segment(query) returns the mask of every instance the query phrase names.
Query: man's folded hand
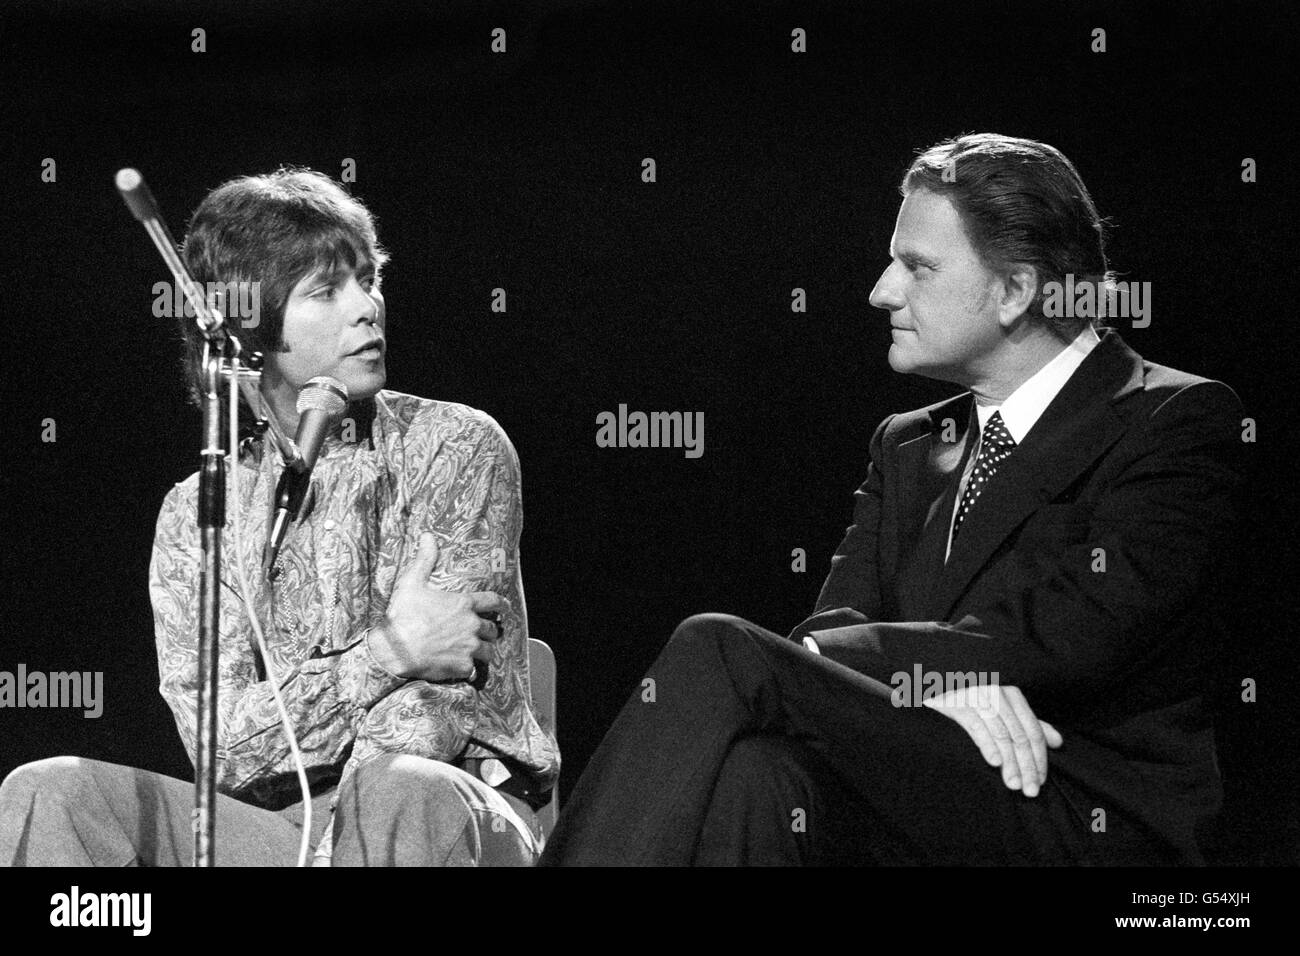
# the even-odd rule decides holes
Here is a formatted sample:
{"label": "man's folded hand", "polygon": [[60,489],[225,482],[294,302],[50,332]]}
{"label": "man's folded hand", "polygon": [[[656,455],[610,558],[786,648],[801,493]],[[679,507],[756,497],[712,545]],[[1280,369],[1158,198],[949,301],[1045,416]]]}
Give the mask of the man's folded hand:
{"label": "man's folded hand", "polygon": [[1037,719],[1020,690],[1014,686],[979,685],[953,690],[924,700],[923,704],[950,718],[963,727],[991,766],[1001,767],[1004,783],[1011,789],[1020,789],[1028,798],[1036,795],[1046,779],[1048,770],[1047,748],[1059,748],[1063,742],[1061,735],[1050,723]]}
{"label": "man's folded hand", "polygon": [[475,661],[491,662],[492,643],[500,637],[499,617],[509,609],[509,601],[492,592],[461,593],[444,591],[430,585],[427,580],[437,565],[439,553],[432,534],[422,536],[419,552],[397,581],[383,624],[370,633],[370,649],[376,660],[391,673],[407,679],[423,679],[431,682],[469,680],[475,676]]}

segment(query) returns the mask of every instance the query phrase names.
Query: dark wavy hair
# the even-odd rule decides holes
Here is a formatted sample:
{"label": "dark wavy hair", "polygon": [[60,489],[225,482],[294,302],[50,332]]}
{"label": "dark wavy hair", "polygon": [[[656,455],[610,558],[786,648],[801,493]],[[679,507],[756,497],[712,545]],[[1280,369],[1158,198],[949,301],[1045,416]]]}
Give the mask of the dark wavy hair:
{"label": "dark wavy hair", "polygon": [[[375,264],[376,277],[389,256],[378,243],[373,216],[362,203],[325,175],[307,168],[285,166],[269,174],[236,178],[212,190],[193,212],[182,247],[182,257],[194,281],[206,289],[208,283],[259,282],[260,312],[254,325],[232,317],[228,324],[247,352],[285,351],[282,339],[284,311],[290,293],[299,280],[321,268],[333,268],[344,262],[353,269],[363,256]],[[192,400],[198,403],[201,393],[201,360],[203,339],[193,319],[182,318],[180,324],[184,345],[183,364]]]}
{"label": "dark wavy hair", "polygon": [[899,186],[903,196],[920,188],[949,198],[958,213],[970,241],[988,269],[1004,275],[1012,264],[1032,264],[1038,271],[1038,290],[1026,313],[1032,321],[1054,326],[1058,333],[1072,339],[1090,322],[1096,329],[1105,326],[1104,319],[1043,315],[1044,287],[1048,282],[1064,283],[1066,275],[1073,275],[1076,286],[1085,281],[1098,284],[1098,291],[1114,283],[1105,252],[1106,226],[1073,163],[1057,149],[1039,141],[981,132],[948,139],[921,152],[912,163]]}

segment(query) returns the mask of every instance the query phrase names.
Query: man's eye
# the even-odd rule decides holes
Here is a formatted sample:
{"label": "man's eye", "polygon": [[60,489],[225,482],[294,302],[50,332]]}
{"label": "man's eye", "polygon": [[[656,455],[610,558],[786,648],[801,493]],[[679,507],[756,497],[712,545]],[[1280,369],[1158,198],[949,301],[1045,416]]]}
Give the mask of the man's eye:
{"label": "man's eye", "polygon": [[315,295],[319,298],[330,299],[334,298],[336,291],[335,287],[331,285],[321,288]]}

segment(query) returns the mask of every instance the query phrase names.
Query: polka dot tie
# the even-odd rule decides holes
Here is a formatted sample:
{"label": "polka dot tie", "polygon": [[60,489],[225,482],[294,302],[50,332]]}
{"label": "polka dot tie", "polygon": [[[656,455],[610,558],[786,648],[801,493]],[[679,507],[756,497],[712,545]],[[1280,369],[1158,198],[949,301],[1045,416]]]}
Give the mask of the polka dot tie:
{"label": "polka dot tie", "polygon": [[982,432],[980,448],[974,468],[969,479],[954,521],[952,536],[954,543],[962,523],[987,483],[992,479],[1002,461],[1010,455],[1017,444],[1008,431],[999,412],[995,411],[986,423]]}

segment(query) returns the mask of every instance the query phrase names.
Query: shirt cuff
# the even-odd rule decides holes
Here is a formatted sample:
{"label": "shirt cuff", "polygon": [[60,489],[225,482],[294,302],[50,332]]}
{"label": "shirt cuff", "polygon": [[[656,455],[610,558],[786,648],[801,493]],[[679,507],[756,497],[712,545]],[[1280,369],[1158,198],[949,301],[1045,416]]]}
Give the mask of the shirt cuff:
{"label": "shirt cuff", "polygon": [[814,638],[810,636],[804,636],[802,639],[803,646],[812,652],[820,656],[821,652],[819,646]]}
{"label": "shirt cuff", "polygon": [[378,663],[371,652],[369,640],[372,629],[367,629],[360,640],[340,657],[337,675],[342,693],[360,708],[368,709],[398,687],[406,683],[406,679],[393,674]]}

